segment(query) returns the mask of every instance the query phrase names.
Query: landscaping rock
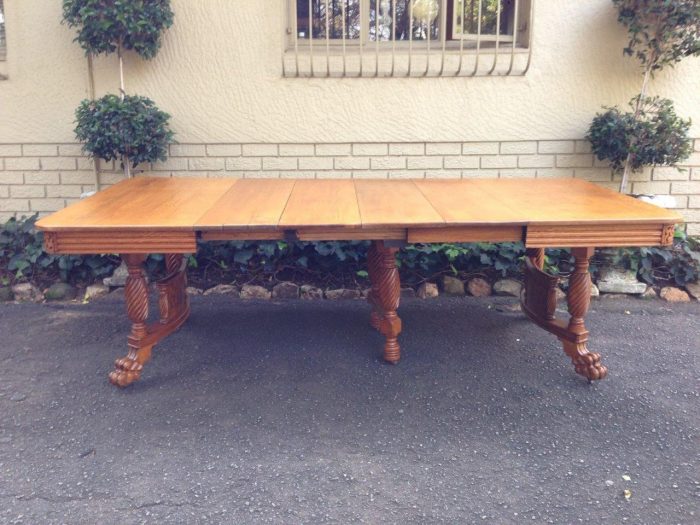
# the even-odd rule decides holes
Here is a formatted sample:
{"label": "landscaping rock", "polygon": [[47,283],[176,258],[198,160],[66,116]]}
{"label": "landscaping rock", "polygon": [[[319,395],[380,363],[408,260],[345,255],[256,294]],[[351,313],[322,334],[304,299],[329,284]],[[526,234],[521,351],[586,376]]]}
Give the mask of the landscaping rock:
{"label": "landscaping rock", "polygon": [[243,285],[240,294],[240,299],[250,299],[269,300],[272,295],[270,291],[265,288],[261,286],[255,285]]}
{"label": "landscaping rock", "polygon": [[273,287],[272,292],[272,297],[278,299],[298,299],[300,291],[299,286],[294,283],[290,282],[280,282]]}
{"label": "landscaping rock", "polygon": [[689,283],[685,285],[686,289],[690,296],[700,301],[700,282],[696,282],[694,283]]}
{"label": "landscaping rock", "polygon": [[302,300],[312,300],[323,299],[323,291],[319,288],[312,285],[302,285],[300,289],[301,295]]}
{"label": "landscaping rock", "polygon": [[187,287],[186,289],[186,293],[191,296],[203,295],[204,294],[204,290],[199,288],[193,287]]}
{"label": "landscaping rock", "polygon": [[94,284],[87,287],[85,291],[84,298],[85,301],[89,301],[107,295],[109,292],[109,287],[103,284]]}
{"label": "landscaping rock", "polygon": [[336,289],[332,290],[326,290],[325,295],[326,299],[333,300],[358,299],[361,298],[361,294],[359,290],[347,289]]}
{"label": "landscaping rock", "polygon": [[4,302],[13,301],[14,299],[14,295],[11,288],[9,287],[0,287],[0,302]]}
{"label": "landscaping rock", "polygon": [[422,299],[435,298],[439,296],[438,286],[434,283],[424,282],[419,287],[417,291],[417,296]]}
{"label": "landscaping rock", "polygon": [[607,293],[638,294],[642,294],[646,291],[647,287],[646,283],[638,281],[634,271],[627,271],[614,268],[607,268],[602,270],[597,284],[600,292]]}
{"label": "landscaping rock", "polygon": [[203,295],[207,296],[212,295],[238,295],[238,290],[235,286],[227,284],[221,284],[213,287],[203,292]]}
{"label": "landscaping rock", "polygon": [[44,297],[42,293],[37,287],[30,283],[23,283],[12,286],[11,290],[16,301],[25,302],[40,302],[44,300]]}
{"label": "landscaping rock", "polygon": [[596,298],[600,296],[600,292],[598,287],[593,283],[591,283],[591,297],[596,297]]}
{"label": "landscaping rock", "polygon": [[567,295],[561,288],[557,287],[555,291],[557,302],[566,300],[567,296]]}
{"label": "landscaping rock", "polygon": [[658,296],[657,292],[650,285],[647,289],[640,297],[644,299],[656,299]]}
{"label": "landscaping rock", "polygon": [[125,287],[128,275],[128,271],[126,266],[123,261],[120,266],[116,268],[112,275],[112,276],[103,279],[103,284],[110,287]]}
{"label": "landscaping rock", "polygon": [[517,312],[521,312],[522,310],[520,303],[513,303],[511,304],[499,304],[494,307],[496,311],[506,313]]}
{"label": "landscaping rock", "polygon": [[405,288],[401,288],[401,297],[404,298],[415,298],[416,294],[415,290],[413,288],[409,287],[403,287]]}
{"label": "landscaping rock", "polygon": [[446,295],[457,296],[465,296],[465,287],[464,282],[457,278],[452,276],[443,276],[442,279],[443,290]]}
{"label": "landscaping rock", "polygon": [[660,294],[659,294],[662,299],[668,302],[677,303],[686,302],[690,302],[690,298],[689,294],[682,290],[678,288],[674,287],[665,287],[661,289]]}
{"label": "landscaping rock", "polygon": [[467,284],[467,288],[470,294],[475,297],[489,297],[492,293],[492,288],[489,282],[482,278],[476,277],[477,278],[470,279]]}
{"label": "landscaping rock", "polygon": [[44,293],[45,299],[49,301],[67,301],[74,300],[77,295],[77,289],[68,283],[58,282],[50,286]]}
{"label": "landscaping rock", "polygon": [[522,289],[522,284],[516,280],[510,279],[502,279],[493,284],[493,290],[497,295],[503,295],[516,297],[520,297],[520,293]]}

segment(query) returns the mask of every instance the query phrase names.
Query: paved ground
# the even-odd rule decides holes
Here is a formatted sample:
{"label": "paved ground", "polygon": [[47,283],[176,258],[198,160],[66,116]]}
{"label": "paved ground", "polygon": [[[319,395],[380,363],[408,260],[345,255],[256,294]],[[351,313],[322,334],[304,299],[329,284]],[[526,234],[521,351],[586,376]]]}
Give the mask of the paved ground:
{"label": "paved ground", "polygon": [[247,303],[222,297],[195,298],[189,324],[159,347],[141,382],[124,392],[107,385],[106,374],[114,358],[123,353],[127,324],[119,297],[109,297],[89,305],[4,305],[0,314],[0,523],[101,523],[398,523],[409,524],[614,523],[655,524],[698,523],[700,495],[699,304],[668,306],[658,301],[606,300],[595,302],[589,317],[595,343],[610,371],[609,379],[591,386],[576,374],[555,340],[512,311],[499,311],[498,302],[469,299],[404,302],[403,362],[395,368],[378,361],[381,338],[366,325],[367,307],[360,302]]}

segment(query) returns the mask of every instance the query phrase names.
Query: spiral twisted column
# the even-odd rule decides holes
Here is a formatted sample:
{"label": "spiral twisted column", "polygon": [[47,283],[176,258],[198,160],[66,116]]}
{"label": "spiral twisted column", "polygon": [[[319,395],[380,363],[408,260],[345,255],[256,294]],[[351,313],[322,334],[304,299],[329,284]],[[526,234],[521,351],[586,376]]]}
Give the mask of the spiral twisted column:
{"label": "spiral twisted column", "polygon": [[396,263],[396,256],[397,248],[385,246],[382,241],[373,241],[372,248],[375,254],[370,258],[374,260],[370,266],[373,271],[371,296],[377,312],[379,330],[386,339],[384,349],[384,360],[394,365],[400,361],[400,349],[398,338],[402,328],[402,324],[397,312],[400,301],[400,281],[398,269]]}
{"label": "spiral twisted column", "polygon": [[372,243],[368,251],[367,258],[368,271],[371,287],[367,299],[372,309],[370,316],[370,325],[378,331],[381,329],[381,322],[383,318],[377,299],[378,293],[378,263],[380,256],[379,252],[375,243]]}
{"label": "spiral twisted column", "polygon": [[589,272],[589,262],[593,252],[593,248],[578,248],[571,250],[575,260],[575,268],[569,279],[569,287],[567,297],[567,303],[570,316],[567,330],[576,337],[576,341],[562,340],[565,353],[572,359],[576,372],[590,380],[596,380],[603,379],[607,374],[607,368],[601,364],[601,354],[590,352],[587,347],[588,332],[585,326],[584,318],[589,308],[591,299],[590,293],[591,287],[591,280]]}
{"label": "spiral twisted column", "polygon": [[529,248],[526,250],[526,254],[532,261],[532,262],[538,269],[543,270],[544,266],[545,258],[545,252],[543,248]]}
{"label": "spiral twisted column", "polygon": [[129,338],[129,351],[126,357],[115,360],[115,369],[109,375],[110,382],[121,387],[127,386],[139,379],[144,365],[150,358],[152,346],[139,347],[138,342],[144,338],[148,332],[146,321],[149,313],[149,299],[148,286],[144,272],[143,265],[146,258],[146,254],[127,254],[122,257],[127,267],[128,274],[125,291],[126,308],[128,316],[132,323],[131,334]]}

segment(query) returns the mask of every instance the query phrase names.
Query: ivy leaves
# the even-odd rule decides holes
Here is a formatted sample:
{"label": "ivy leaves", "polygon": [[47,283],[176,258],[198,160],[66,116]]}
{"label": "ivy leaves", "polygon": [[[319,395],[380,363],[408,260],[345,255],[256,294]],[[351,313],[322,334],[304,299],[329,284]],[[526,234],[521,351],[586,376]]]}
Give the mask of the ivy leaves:
{"label": "ivy leaves", "polygon": [[123,101],[117,95],[107,95],[97,100],[84,100],[76,111],[76,137],[84,144],[83,149],[92,156],[109,161],[126,157],[136,166],[140,163],[162,161],[166,159],[168,146],[173,140],[174,135],[169,126],[169,115],[158,109],[152,101],[147,98],[138,96],[126,96]]}
{"label": "ivy leaves", "polygon": [[12,218],[3,225],[0,224],[0,283],[8,281],[8,277],[16,281],[22,281],[33,278],[42,273],[58,274],[63,281],[79,279],[90,280],[110,274],[116,265],[116,258],[103,256],[59,256],[46,253],[43,249],[43,233],[36,230],[35,225],[38,216],[34,215],[26,219],[20,220]]}
{"label": "ivy leaves", "polygon": [[[271,279],[283,268],[302,267],[315,276],[352,274],[367,279],[366,259],[369,242],[322,242],[318,243],[256,242],[240,242],[201,242],[195,255],[189,256],[188,266],[201,275],[206,275],[208,268],[221,268],[231,278],[258,275]],[[43,249],[43,234],[35,229],[36,215],[21,221],[13,218],[0,227],[0,284],[15,281],[36,280],[42,276],[57,276],[68,282],[89,282],[110,274],[119,262],[119,258],[113,255],[59,256],[46,253]],[[397,259],[406,282],[416,282],[449,271],[456,273],[476,273],[492,268],[504,275],[519,275],[525,251],[522,243],[473,243],[469,244],[419,244],[407,246],[398,253]],[[609,250],[597,253],[610,263],[633,270],[648,283],[674,281],[678,286],[695,281],[700,273],[700,245],[679,229],[672,248],[652,248]],[[546,268],[549,273],[565,273],[571,269],[571,254],[566,250],[547,249]],[[164,256],[155,254],[148,258],[146,265],[149,273],[163,267]],[[599,265],[594,261],[592,269]]]}
{"label": "ivy leaves", "polygon": [[97,55],[102,53],[109,54],[117,51],[120,42],[123,48],[135,51],[144,59],[151,59],[156,55],[161,45],[161,33],[172,25],[174,16],[170,6],[170,0],[63,0],[63,19],[70,27],[79,29],[76,40],[86,52]]}

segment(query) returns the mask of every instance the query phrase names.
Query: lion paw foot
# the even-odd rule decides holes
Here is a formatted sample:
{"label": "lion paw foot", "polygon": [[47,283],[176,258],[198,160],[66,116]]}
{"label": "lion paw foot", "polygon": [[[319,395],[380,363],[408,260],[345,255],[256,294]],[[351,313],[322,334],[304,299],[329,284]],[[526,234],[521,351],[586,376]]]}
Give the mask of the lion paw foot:
{"label": "lion paw foot", "polygon": [[141,373],[144,366],[134,359],[127,357],[115,360],[115,370],[109,374],[109,379],[112,384],[123,388],[130,385],[140,379]]}
{"label": "lion paw foot", "polygon": [[600,380],[606,377],[607,373],[607,368],[601,364],[601,356],[597,353],[588,353],[577,357],[575,364],[575,369],[577,373],[585,377],[590,381],[595,380]]}

